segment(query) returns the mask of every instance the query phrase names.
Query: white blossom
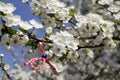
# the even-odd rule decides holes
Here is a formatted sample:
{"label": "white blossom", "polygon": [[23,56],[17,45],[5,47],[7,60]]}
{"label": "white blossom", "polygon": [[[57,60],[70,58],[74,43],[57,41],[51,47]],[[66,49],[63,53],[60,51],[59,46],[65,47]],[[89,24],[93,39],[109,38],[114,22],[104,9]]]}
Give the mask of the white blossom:
{"label": "white blossom", "polygon": [[113,15],[116,20],[120,20],[120,12],[119,12],[115,14],[113,14]]}
{"label": "white blossom", "polygon": [[27,35],[23,35],[25,36],[20,37],[21,43],[25,44],[26,43],[30,40],[29,39]]}
{"label": "white blossom", "polygon": [[24,29],[28,30],[32,28],[34,26],[30,25],[31,24],[26,21],[22,21],[19,23],[20,27],[22,27]]}
{"label": "white blossom", "polygon": [[65,23],[66,23],[70,20],[71,16],[69,14],[69,9],[63,9],[65,8],[61,9],[63,11],[60,11],[56,12],[55,17],[60,20],[61,20]]}
{"label": "white blossom", "polygon": [[20,79],[25,80],[34,79],[32,76],[32,71],[26,71],[19,65],[21,64],[16,63],[13,65],[17,68],[15,69],[14,69],[11,71],[9,72],[11,72],[13,77],[16,79]]}
{"label": "white blossom", "polygon": [[6,49],[10,51],[11,49],[11,45],[10,47],[11,40],[9,36],[9,34],[4,34],[2,37],[2,38],[1,42],[5,49]]}
{"label": "white blossom", "polygon": [[28,0],[22,0],[23,3],[30,1]]}
{"label": "white blossom", "polygon": [[70,39],[66,39],[66,45],[67,47],[72,49],[75,50],[79,47],[76,46],[79,44],[78,40]]}
{"label": "white blossom", "polygon": [[116,45],[113,40],[109,40],[104,43],[106,43],[104,48],[110,50],[114,49],[116,46]]}
{"label": "white blossom", "polygon": [[5,22],[5,25],[9,27],[15,26],[19,25],[19,24],[21,20],[20,16],[18,15],[9,14],[7,15],[2,17]]}
{"label": "white blossom", "polygon": [[[53,46],[53,53],[55,50],[55,53],[58,53],[65,52],[67,46],[68,49],[72,49],[75,50],[79,47],[76,46],[79,44],[78,40],[75,40],[72,34],[71,34],[66,31],[62,31],[60,33],[58,32],[54,35],[52,35],[50,36],[50,40],[54,40],[52,41],[54,42],[52,46]],[[62,54],[61,53],[61,55],[62,55]]]}
{"label": "white blossom", "polygon": [[100,33],[93,42],[95,44],[93,45],[98,45],[102,43],[103,39],[107,36],[103,33]]}
{"label": "white blossom", "polygon": [[0,58],[3,58],[4,56],[4,54],[0,53]]}
{"label": "white blossom", "polygon": [[79,55],[78,54],[76,51],[72,50],[68,53],[67,58],[73,59],[77,59]]}
{"label": "white blossom", "polygon": [[75,50],[76,48],[77,50],[77,46],[79,43],[76,39],[75,41],[73,35],[69,33],[66,31],[62,31],[59,33],[54,34],[56,35],[52,35],[51,34],[50,39],[54,41],[53,42],[59,45],[63,45],[69,47],[67,48],[71,48]]}
{"label": "white blossom", "polygon": [[54,42],[52,50],[54,54],[56,54],[58,56],[62,56],[62,52],[66,52],[64,51],[66,50],[64,45],[59,44],[55,44]]}
{"label": "white blossom", "polygon": [[117,29],[120,30],[120,26],[118,24]]}
{"label": "white blossom", "polygon": [[51,62],[52,64],[56,69],[58,73],[59,73],[67,69],[69,67],[66,65],[61,64],[61,62]]}
{"label": "white blossom", "polygon": [[96,23],[98,22],[90,22],[89,24],[88,22],[89,29],[92,33],[95,32],[99,31],[100,29],[99,24]]}
{"label": "white blossom", "polygon": [[88,50],[87,54],[90,58],[94,58],[94,52],[90,49],[86,49]]}
{"label": "white blossom", "polygon": [[33,52],[33,50],[32,49],[28,49],[27,52],[28,54],[32,54]]}
{"label": "white blossom", "polygon": [[47,34],[52,33],[52,27],[46,27],[46,33],[49,33]]}
{"label": "white blossom", "polygon": [[99,0],[98,3],[102,5],[108,5],[112,4],[114,0]]}
{"label": "white blossom", "polygon": [[5,70],[9,70],[10,69],[10,65],[6,64],[5,63],[4,68]]}
{"label": "white blossom", "polygon": [[0,11],[1,11],[6,14],[10,14],[14,11],[17,9],[12,5],[14,4],[9,3],[5,3],[1,1],[0,2]]}
{"label": "white blossom", "polygon": [[39,22],[34,19],[30,20],[30,23],[36,28],[43,28],[42,24],[39,23],[41,22]]}
{"label": "white blossom", "polygon": [[102,16],[99,15],[94,13],[90,13],[85,16],[87,19],[87,21],[91,22],[95,22],[99,25],[102,21],[104,21],[102,17]]}
{"label": "white blossom", "polygon": [[110,5],[110,7],[108,7],[108,10],[112,12],[116,12],[120,11],[120,6],[114,5]]}
{"label": "white blossom", "polygon": [[12,51],[12,46],[8,45],[4,45],[4,48],[9,51]]}
{"label": "white blossom", "polygon": [[104,33],[103,34],[107,37],[112,37],[114,35],[112,34],[115,30],[115,29],[113,25],[115,24],[113,23],[108,21],[104,21],[102,25],[101,26]]}
{"label": "white blossom", "polygon": [[55,19],[56,18],[52,17],[46,16],[43,22],[46,27],[55,27],[56,26]]}
{"label": "white blossom", "polygon": [[29,40],[28,36],[26,35],[20,36],[18,32],[17,34],[13,35],[12,34],[11,42],[12,40],[13,44],[18,45],[24,44],[28,42]]}

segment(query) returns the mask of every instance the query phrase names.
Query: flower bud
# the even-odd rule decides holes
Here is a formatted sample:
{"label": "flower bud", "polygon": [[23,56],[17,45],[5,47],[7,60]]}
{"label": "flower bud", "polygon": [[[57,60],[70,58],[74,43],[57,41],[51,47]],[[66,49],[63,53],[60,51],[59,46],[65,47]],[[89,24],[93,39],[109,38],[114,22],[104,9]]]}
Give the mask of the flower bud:
{"label": "flower bud", "polygon": [[5,70],[9,70],[10,69],[10,65],[6,64],[5,63],[4,68]]}
{"label": "flower bud", "polygon": [[32,54],[33,52],[33,50],[32,49],[28,49],[27,52],[28,54]]}
{"label": "flower bud", "polygon": [[0,58],[3,58],[4,56],[4,54],[0,53]]}

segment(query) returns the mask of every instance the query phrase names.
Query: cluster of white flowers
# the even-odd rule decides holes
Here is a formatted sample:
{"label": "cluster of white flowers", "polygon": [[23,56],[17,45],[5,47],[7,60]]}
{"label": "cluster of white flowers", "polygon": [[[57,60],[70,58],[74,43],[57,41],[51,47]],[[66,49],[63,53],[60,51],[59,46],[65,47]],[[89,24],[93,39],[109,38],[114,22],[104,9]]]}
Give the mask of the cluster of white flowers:
{"label": "cluster of white flowers", "polygon": [[99,15],[90,13],[86,16],[80,15],[81,14],[76,14],[75,17],[78,22],[77,25],[78,27],[77,28],[79,32],[81,38],[82,37],[88,37],[97,35],[97,32],[100,31],[100,24],[101,26],[100,21],[102,20],[103,21],[101,17]]}
{"label": "cluster of white flowers", "polygon": [[102,5],[109,5],[113,3],[115,1],[113,0],[99,0],[98,3]]}
{"label": "cluster of white flowers", "polygon": [[[5,22],[5,24],[7,27],[18,26],[18,25],[23,28],[27,30],[28,30],[34,27],[37,28],[42,28],[42,23],[41,25],[38,21],[34,20],[30,20],[30,22],[24,21],[22,21],[20,16],[18,15],[13,14],[13,12],[17,9],[12,5],[14,4],[9,3],[5,3],[1,1],[0,2],[0,12],[3,12],[3,14],[6,14],[2,16],[2,18]],[[31,23],[31,24],[30,25],[30,23]]]}
{"label": "cluster of white flowers", "polygon": [[9,27],[16,26],[20,23],[21,19],[20,20],[20,16],[11,14],[7,14],[9,15],[3,16],[3,20],[7,23],[4,24]]}
{"label": "cluster of white flowers", "polygon": [[[80,58],[82,62],[82,58],[83,60],[87,55],[89,59],[90,58],[94,58],[94,53],[92,49],[86,48],[85,49],[81,49],[79,50],[80,54]],[[86,58],[86,60],[87,60],[87,59]]]}
{"label": "cluster of white flowers", "polygon": [[[55,78],[59,77],[57,75],[53,75],[52,72],[52,71],[49,66],[50,65],[45,64],[47,65],[42,69],[39,71],[38,71],[27,69],[26,68],[21,66],[20,64],[16,63],[14,64],[15,68],[16,69],[11,69],[10,72],[11,76],[15,79],[30,80],[28,79],[32,80],[31,79],[33,80],[34,79],[38,80],[43,79],[41,80],[46,80],[46,78],[44,77],[49,77],[53,78],[57,77]],[[53,65],[56,69],[58,73],[60,73],[64,71],[67,67],[67,65],[63,65],[59,62],[53,61],[55,62],[52,62]],[[44,75],[46,76],[42,76],[43,75]]]}
{"label": "cluster of white flowers", "polygon": [[9,3],[5,3],[0,1],[0,11],[6,14],[10,14],[14,11],[17,9],[12,5],[14,4]]}
{"label": "cluster of white flowers", "polygon": [[32,71],[25,71],[19,64],[15,63],[14,65],[16,69],[12,69],[10,72],[12,77],[15,79],[20,79],[25,80],[34,79],[32,76]]}
{"label": "cluster of white flowers", "polygon": [[1,43],[2,43],[5,49],[10,50],[11,50],[11,48],[9,44],[10,44],[10,39],[8,34],[4,34],[2,37]]}
{"label": "cluster of white flowers", "polygon": [[53,40],[54,43],[52,44],[53,48],[52,47],[53,53],[57,54],[55,55],[61,55],[59,56],[63,55],[60,53],[65,52],[66,52],[67,48],[69,50],[75,50],[79,47],[76,47],[79,45],[79,41],[74,38],[73,35],[66,31],[62,31],[58,32],[54,33],[56,34],[51,35],[49,39],[52,40]]}
{"label": "cluster of white flowers", "polygon": [[4,34],[2,37],[1,43],[4,47],[5,49],[9,50],[13,49],[11,47],[12,45],[11,44],[15,45],[19,45],[27,43],[29,39],[27,35],[25,35],[19,36],[23,33],[19,31],[14,35],[11,36],[11,38],[9,34]]}
{"label": "cluster of white flowers", "polygon": [[57,22],[62,21],[63,23],[67,23],[70,19],[72,16],[69,15],[69,10],[74,8],[72,7],[68,7],[70,8],[66,7],[66,5],[65,4],[60,2],[61,1],[55,0],[43,0],[45,1],[41,0],[32,0],[32,2],[30,3],[32,11],[33,11],[35,15],[40,16],[40,18],[43,18],[43,25],[45,25],[47,27],[46,32],[50,33],[51,31],[52,33],[52,28],[49,27],[56,27]]}
{"label": "cluster of white flowers", "polygon": [[120,20],[120,12],[116,13],[118,14],[113,14],[113,16],[114,16],[116,20]]}
{"label": "cluster of white flowers", "polygon": [[[120,1],[118,0],[98,0],[98,3],[99,4],[102,6],[103,6],[104,9],[102,9],[102,13],[105,14],[109,14],[111,16],[115,18],[112,18],[119,21],[120,19],[119,15],[120,13]],[[97,2],[97,1],[94,1],[93,4],[97,4],[94,2]],[[106,5],[109,7],[104,7]],[[99,9],[95,11],[101,10]],[[101,14],[101,11],[100,12]],[[108,15],[106,15],[106,16],[107,16]]]}
{"label": "cluster of white flowers", "polygon": [[106,20],[102,19],[102,17],[96,14],[90,13],[85,16],[77,14],[75,15],[77,22],[78,20],[77,26],[77,30],[79,34],[80,37],[88,37],[97,36],[96,39],[93,40],[94,45],[99,45],[102,41],[102,40],[106,38],[110,38],[112,41],[113,34],[114,30],[115,32],[114,23],[109,21],[104,21]]}
{"label": "cluster of white flowers", "polygon": [[105,50],[109,49],[107,50],[113,50],[116,46],[116,44],[112,41],[114,40],[110,40],[105,42],[105,48],[104,46]]}
{"label": "cluster of white flowers", "polygon": [[[16,8],[10,3],[5,3],[1,1],[0,2],[0,13],[3,12],[0,15],[1,20],[3,20],[2,24],[0,26],[0,44],[1,44],[8,50],[12,50],[12,45],[17,45],[21,47],[20,45],[25,44],[30,40],[30,41],[33,39],[37,40],[35,32],[36,30],[32,33],[28,33],[28,37],[26,32],[21,32],[20,28],[13,34],[8,34],[11,32],[4,32],[4,28],[12,29],[14,28],[10,28],[14,26],[18,26],[22,27],[24,31],[25,28],[25,31],[30,29],[34,27],[35,29],[46,27],[46,31],[47,33],[45,36],[45,42],[50,41],[50,44],[45,43],[45,52],[49,58],[52,54],[56,54],[55,59],[49,61],[51,62],[51,63],[55,68],[58,73],[58,75],[54,75],[53,71],[51,69],[50,65],[48,65],[46,60],[46,62],[45,67],[39,71],[30,70],[33,68],[27,68],[21,65],[16,62],[14,65],[15,67],[16,68],[10,71],[10,75],[16,79],[27,80],[41,80],[39,79],[46,80],[50,79],[61,80],[89,80],[89,75],[91,78],[91,75],[96,77],[96,80],[100,79],[98,78],[100,73],[104,73],[107,74],[107,71],[112,71],[112,70],[108,70],[112,68],[113,68],[114,62],[118,65],[117,66],[113,71],[114,71],[118,69],[119,68],[119,64],[117,64],[119,61],[117,63],[116,55],[112,54],[105,54],[108,53],[117,53],[116,48],[116,46],[119,47],[117,43],[113,38],[117,36],[113,32],[117,32],[116,29],[120,31],[120,27],[118,23],[116,27],[116,23],[115,21],[120,21],[120,1],[118,0],[95,0],[92,2],[99,4],[99,6],[105,6],[105,7],[101,9],[104,9],[111,14],[110,15],[116,20],[112,21],[106,20],[100,15],[93,13],[89,12],[88,14],[84,15],[78,12],[74,12],[74,7],[70,6],[71,7],[66,7],[66,4],[63,3],[58,0],[22,0],[22,2],[26,2],[30,5],[33,12],[36,16],[40,17],[41,20],[39,21],[32,19],[28,21],[23,21],[19,15],[13,14]],[[41,57],[39,49],[36,49],[32,50],[31,47],[36,47],[36,43],[35,45],[27,45],[29,46],[27,52],[26,50],[24,55],[23,53],[23,58],[27,61],[32,58],[35,57]],[[9,71],[10,67],[8,64],[5,64],[4,67],[6,71]],[[73,14],[71,17],[70,13],[70,10],[73,10]],[[5,56],[2,54],[0,54],[0,58],[2,58]],[[40,66],[41,64],[36,63],[35,66]],[[108,63],[106,58],[110,58],[111,60],[108,59]],[[53,43],[51,45],[51,39]],[[24,54],[24,50],[20,50],[23,52]],[[63,61],[64,62],[59,62],[59,61]],[[111,76],[114,75],[113,73]],[[42,63],[42,61],[39,62]],[[68,25],[67,27],[65,26]],[[119,35],[118,37],[119,40]],[[105,71],[106,68],[106,72]]]}
{"label": "cluster of white flowers", "polygon": [[31,22],[26,21],[22,21],[19,15],[8,14],[8,15],[2,17],[2,18],[5,22],[5,25],[8,27],[17,26],[18,25],[24,29],[28,30],[34,27],[37,28],[43,28],[42,24],[41,24],[37,21],[33,19],[31,20],[29,21]]}
{"label": "cluster of white flowers", "polygon": [[[58,20],[62,20],[63,22],[67,22],[71,17],[69,15],[69,8],[64,7],[67,6],[65,4],[60,2],[61,1],[55,0],[43,0],[45,1],[41,0],[32,0],[31,4],[30,2],[31,6],[32,10],[33,10],[34,14],[44,18],[46,18],[46,15],[49,14],[54,14],[55,17],[52,18],[57,18]],[[54,26],[49,26],[52,27]]]}

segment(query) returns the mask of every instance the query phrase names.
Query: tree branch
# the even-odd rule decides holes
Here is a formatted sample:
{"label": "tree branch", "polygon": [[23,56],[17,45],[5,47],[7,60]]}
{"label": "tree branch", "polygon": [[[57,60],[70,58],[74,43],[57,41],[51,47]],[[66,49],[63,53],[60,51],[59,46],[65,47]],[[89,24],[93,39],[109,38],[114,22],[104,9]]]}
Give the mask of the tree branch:
{"label": "tree branch", "polygon": [[[38,44],[38,42],[42,42],[42,40],[38,39],[35,37],[31,35],[32,34],[28,32],[28,36],[29,38],[35,40]],[[51,40],[46,40],[43,42],[48,43],[53,43],[53,41]]]}
{"label": "tree branch", "polygon": [[1,19],[4,27],[6,31],[5,32],[9,34],[10,34],[10,33],[6,25],[5,26],[5,21],[2,19]]}
{"label": "tree branch", "polygon": [[[29,38],[35,40],[38,44],[38,42],[42,42],[42,40],[38,39],[35,37],[30,34],[32,33],[27,32],[29,33],[27,33]],[[78,46],[78,48],[91,48],[102,47],[104,45],[97,45],[93,46]],[[94,35],[96,36],[86,37],[77,37],[80,39],[93,39],[97,37],[99,35]],[[2,20],[4,28],[5,27],[6,33],[10,34],[8,33],[10,33],[6,25],[5,25],[5,21],[3,20]],[[46,40],[43,42],[48,43],[53,43],[53,41],[51,40]],[[116,40],[120,41],[120,38],[116,37],[111,38],[114,40]],[[69,22],[75,25],[77,25],[71,20],[69,20]],[[75,37],[77,38],[76,35]],[[21,36],[21,35],[20,34],[20,36]]]}
{"label": "tree branch", "polygon": [[14,80],[12,78],[7,71],[6,71],[2,65],[1,63],[0,66],[2,70],[3,72],[4,70],[4,74],[5,73],[9,80]]}
{"label": "tree branch", "polygon": [[105,45],[103,44],[98,44],[100,45],[88,46],[78,46],[78,47],[77,51],[78,50],[82,48],[92,48],[103,47]]}
{"label": "tree branch", "polygon": [[[105,45],[103,44],[98,44],[100,45],[88,46],[78,46],[78,47],[77,51],[78,50],[82,48],[92,48],[103,47]],[[91,37],[81,38],[83,39],[91,39],[97,37],[95,36]],[[114,40],[116,40],[120,41],[120,38],[116,37],[111,38]]]}
{"label": "tree branch", "polygon": [[120,41],[120,38],[118,37],[114,37],[111,39]]}
{"label": "tree branch", "polygon": [[74,36],[75,38],[82,39],[93,39],[97,37],[99,35],[93,35],[95,36],[86,37]]}

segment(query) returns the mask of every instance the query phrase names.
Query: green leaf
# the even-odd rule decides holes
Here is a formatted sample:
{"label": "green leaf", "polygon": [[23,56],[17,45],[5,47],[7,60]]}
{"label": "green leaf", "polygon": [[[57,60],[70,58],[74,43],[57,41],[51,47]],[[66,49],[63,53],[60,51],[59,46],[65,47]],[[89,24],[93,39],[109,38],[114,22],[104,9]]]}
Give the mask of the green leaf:
{"label": "green leaf", "polygon": [[52,47],[53,49],[53,46],[48,45],[46,49],[45,50],[49,51]]}
{"label": "green leaf", "polygon": [[107,26],[107,24],[103,24],[100,26],[105,27]]}
{"label": "green leaf", "polygon": [[115,19],[114,21],[117,25],[118,24],[120,23],[119,20]]}
{"label": "green leaf", "polygon": [[69,11],[69,15],[71,16],[75,16],[74,15],[76,12],[76,10],[74,9],[70,9]]}
{"label": "green leaf", "polygon": [[116,45],[119,43],[117,40],[113,40]]}
{"label": "green leaf", "polygon": [[88,53],[88,48],[87,50],[86,48],[82,50],[82,52],[87,53]]}
{"label": "green leaf", "polygon": [[47,15],[51,17],[55,17],[54,14],[50,13],[48,14]]}
{"label": "green leaf", "polygon": [[8,31],[10,34],[10,36],[16,34],[17,31],[13,29],[11,28],[13,27],[8,27]]}
{"label": "green leaf", "polygon": [[60,62],[61,61],[65,60],[68,54],[68,53],[65,54],[64,52],[63,55],[60,57],[59,58]]}
{"label": "green leaf", "polygon": [[37,47],[36,43],[32,40],[29,40],[25,45],[25,47],[30,47],[31,45],[32,49],[36,49]]}
{"label": "green leaf", "polygon": [[16,30],[11,27],[6,27],[1,29],[2,35],[7,33],[11,36],[15,34],[16,34],[17,30]]}
{"label": "green leaf", "polygon": [[27,46],[33,46],[34,44],[32,43],[35,43],[31,40],[30,40],[24,45]]}
{"label": "green leaf", "polygon": [[0,11],[0,17],[3,16],[7,15],[5,14],[4,13]]}
{"label": "green leaf", "polygon": [[47,32],[44,37],[45,40],[49,40],[49,38],[51,34],[47,34]]}
{"label": "green leaf", "polygon": [[19,30],[24,33],[28,33],[28,30],[26,30],[21,27],[19,27]]}

